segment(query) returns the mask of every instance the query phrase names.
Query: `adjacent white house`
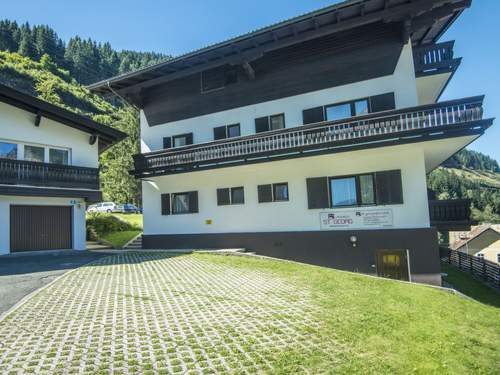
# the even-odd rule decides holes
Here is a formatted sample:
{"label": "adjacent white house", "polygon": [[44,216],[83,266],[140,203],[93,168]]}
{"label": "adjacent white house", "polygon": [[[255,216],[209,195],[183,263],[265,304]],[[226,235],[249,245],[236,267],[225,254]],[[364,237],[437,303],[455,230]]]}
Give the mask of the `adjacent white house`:
{"label": "adjacent white house", "polygon": [[0,84],[0,255],[25,251],[64,249],[84,250],[86,241],[85,215],[86,205],[90,202],[100,200],[98,158],[99,153],[125,137],[124,133],[95,122],[89,119],[20,92]]}
{"label": "adjacent white house", "polygon": [[144,227],[144,248],[208,248],[241,247],[267,255],[405,280],[440,284],[440,270],[436,228],[467,228],[470,224],[468,202],[428,201],[425,176],[444,161],[480,136],[493,122],[482,118],[482,96],[438,103],[442,92],[458,67],[461,60],[453,57],[453,42],[439,43],[440,36],[471,2],[455,0],[415,1],[351,0],[285,21],[166,61],[162,63],[92,85],[90,89],[105,95],[118,94],[141,108],[141,154],[135,156],[135,175],[143,181]]}

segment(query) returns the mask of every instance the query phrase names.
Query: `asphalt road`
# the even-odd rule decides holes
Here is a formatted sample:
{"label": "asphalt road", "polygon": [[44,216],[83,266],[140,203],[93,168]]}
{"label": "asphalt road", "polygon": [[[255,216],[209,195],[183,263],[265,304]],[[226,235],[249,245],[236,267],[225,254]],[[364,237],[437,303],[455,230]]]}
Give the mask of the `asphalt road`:
{"label": "asphalt road", "polygon": [[63,252],[39,254],[25,254],[0,256],[0,315],[6,311],[27,295],[49,283],[56,278],[65,273],[107,255],[106,253],[98,253],[86,251],[63,251]]}

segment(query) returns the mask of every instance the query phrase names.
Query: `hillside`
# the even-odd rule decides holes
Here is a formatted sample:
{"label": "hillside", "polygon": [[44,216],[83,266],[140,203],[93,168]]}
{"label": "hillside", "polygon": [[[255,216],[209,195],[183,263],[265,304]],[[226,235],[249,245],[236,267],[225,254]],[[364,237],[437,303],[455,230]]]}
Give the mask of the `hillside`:
{"label": "hillside", "polygon": [[0,83],[7,85],[77,113],[90,117],[98,122],[112,126],[127,133],[129,137],[101,155],[100,161],[101,167],[101,184],[104,195],[104,199],[119,202],[130,202],[137,203],[141,202],[139,183],[127,173],[134,167],[131,155],[139,152],[139,128],[137,111],[130,107],[115,107],[98,96],[91,93],[74,79],[68,71],[59,68],[48,55],[44,55],[39,63],[18,54],[0,51]]}

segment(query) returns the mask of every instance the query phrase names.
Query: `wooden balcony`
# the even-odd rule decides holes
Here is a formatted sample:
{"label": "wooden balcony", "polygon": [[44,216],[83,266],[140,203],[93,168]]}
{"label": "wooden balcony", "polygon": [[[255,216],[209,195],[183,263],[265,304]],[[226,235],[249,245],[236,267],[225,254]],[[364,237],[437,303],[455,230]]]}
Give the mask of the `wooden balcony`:
{"label": "wooden balcony", "polygon": [[482,120],[483,111],[482,106],[483,97],[480,96],[435,104],[369,114],[338,121],[329,121],[245,136],[198,144],[143,154],[134,155],[135,169],[132,173],[139,178],[232,166],[245,163],[255,163],[344,151],[348,150],[422,141],[450,136],[480,134],[491,124],[493,120]]}
{"label": "wooden balcony", "polygon": [[470,230],[471,225],[475,224],[471,217],[471,201],[468,199],[458,199],[454,200],[429,200],[429,210],[431,225],[435,227],[440,231],[457,231]]}
{"label": "wooden balcony", "polygon": [[5,185],[14,185],[61,188],[95,190],[99,190],[99,170],[96,168],[90,168],[70,166],[27,161],[6,159],[0,158],[0,184]]}
{"label": "wooden balcony", "polygon": [[427,45],[416,47],[413,48],[413,52],[415,72],[417,77],[425,76],[444,73],[453,73],[457,69],[461,62],[461,58],[454,58],[453,48],[454,46],[454,41],[449,41],[449,42]]}

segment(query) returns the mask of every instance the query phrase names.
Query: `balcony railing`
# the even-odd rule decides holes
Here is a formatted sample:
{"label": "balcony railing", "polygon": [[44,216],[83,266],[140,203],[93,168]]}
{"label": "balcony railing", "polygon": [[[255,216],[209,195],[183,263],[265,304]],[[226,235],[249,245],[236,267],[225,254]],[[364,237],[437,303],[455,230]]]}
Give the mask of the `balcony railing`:
{"label": "balcony railing", "polygon": [[463,230],[470,229],[470,225],[475,224],[471,218],[471,201],[468,199],[457,199],[455,200],[433,200],[429,201],[429,210],[431,225],[443,230]]}
{"label": "balcony railing", "polygon": [[134,156],[135,168],[135,175],[142,177],[180,172],[199,167],[209,168],[218,163],[225,164],[232,160],[250,161],[271,156],[279,156],[288,157],[293,154],[300,154],[307,151],[324,150],[346,144],[371,142],[402,137],[418,136],[424,133],[437,133],[471,126],[482,118],[482,96],[404,109],[381,112],[337,121],[317,123],[251,135],[170,149]]}
{"label": "balcony railing", "polygon": [[99,190],[99,170],[95,168],[90,168],[60,165],[36,162],[18,160],[4,159],[0,158],[0,184],[21,185],[48,187],[70,188]]}
{"label": "balcony railing", "polygon": [[417,76],[429,75],[444,72],[453,72],[459,65],[462,59],[455,59],[453,51],[454,41],[415,47],[413,48],[413,52],[415,71]]}

